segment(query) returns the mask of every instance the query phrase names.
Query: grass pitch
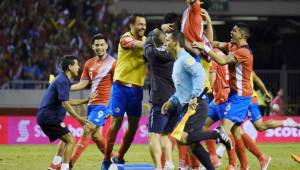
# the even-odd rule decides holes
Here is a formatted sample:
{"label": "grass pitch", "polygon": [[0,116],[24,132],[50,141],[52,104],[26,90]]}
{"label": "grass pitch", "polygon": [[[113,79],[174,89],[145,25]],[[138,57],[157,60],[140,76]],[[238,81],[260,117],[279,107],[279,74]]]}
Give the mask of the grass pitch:
{"label": "grass pitch", "polygon": [[[56,151],[57,147],[56,145],[0,145],[0,170],[46,170]],[[300,154],[300,144],[260,144],[259,147],[266,153],[272,157],[271,163],[268,169],[271,170],[300,170],[300,164],[294,162],[291,158],[291,153],[295,153]],[[78,161],[73,169],[76,170],[100,170],[100,164],[103,157],[97,149],[95,145],[90,145],[82,155]],[[133,145],[130,149],[125,158],[128,163],[139,163],[143,162],[153,164],[150,155],[149,150],[147,145]],[[256,158],[248,152],[248,157],[251,169],[254,170],[259,170],[259,164]],[[176,148],[173,155],[175,165],[178,165],[178,153]],[[219,169],[224,169],[228,161],[225,156],[222,160],[222,165]],[[118,146],[114,148],[117,150]]]}

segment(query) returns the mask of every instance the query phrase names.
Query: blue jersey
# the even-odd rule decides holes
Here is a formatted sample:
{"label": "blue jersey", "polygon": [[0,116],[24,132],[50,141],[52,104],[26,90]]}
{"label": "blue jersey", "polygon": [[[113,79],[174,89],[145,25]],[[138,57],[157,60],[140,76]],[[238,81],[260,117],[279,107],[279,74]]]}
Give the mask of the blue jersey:
{"label": "blue jersey", "polygon": [[183,105],[189,103],[189,101],[192,95],[199,97],[202,92],[203,92],[205,79],[206,79],[206,75],[204,70],[202,66],[198,61],[197,63],[194,57],[193,57],[188,53],[184,50],[181,50],[177,55],[177,59],[174,64],[173,68],[172,77],[175,87],[176,91],[174,95],[170,98],[174,103],[178,103],[179,102],[174,102],[174,98],[178,99],[181,105]]}
{"label": "blue jersey", "polygon": [[68,78],[65,73],[60,73],[57,77],[49,86],[47,90],[43,96],[37,115],[37,119],[39,124],[55,124],[63,121],[66,115],[66,111],[62,106],[62,102],[64,101],[68,101],[69,99],[69,95],[71,84],[70,80]]}

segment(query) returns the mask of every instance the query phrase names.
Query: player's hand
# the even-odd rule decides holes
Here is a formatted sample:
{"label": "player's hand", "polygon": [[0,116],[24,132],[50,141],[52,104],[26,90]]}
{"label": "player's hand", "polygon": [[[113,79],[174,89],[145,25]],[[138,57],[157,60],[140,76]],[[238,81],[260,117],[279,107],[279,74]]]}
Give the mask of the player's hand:
{"label": "player's hand", "polygon": [[211,18],[207,11],[206,10],[202,8],[201,10],[201,14],[205,19],[207,22],[207,23],[211,23]]}
{"label": "player's hand", "polygon": [[197,97],[192,97],[189,102],[188,109],[188,110],[193,111],[195,111],[197,107],[198,103],[197,102]]}
{"label": "player's hand", "polygon": [[166,24],[162,24],[161,27],[162,31],[165,33],[170,32],[174,30],[174,25],[175,27],[174,23],[170,23]]}
{"label": "player's hand", "polygon": [[161,113],[163,114],[167,114],[169,109],[172,107],[172,102],[170,101],[168,101],[164,103],[161,109]]}
{"label": "player's hand", "polygon": [[204,44],[203,43],[194,41],[192,44],[192,47],[201,49],[202,51],[204,48]]}

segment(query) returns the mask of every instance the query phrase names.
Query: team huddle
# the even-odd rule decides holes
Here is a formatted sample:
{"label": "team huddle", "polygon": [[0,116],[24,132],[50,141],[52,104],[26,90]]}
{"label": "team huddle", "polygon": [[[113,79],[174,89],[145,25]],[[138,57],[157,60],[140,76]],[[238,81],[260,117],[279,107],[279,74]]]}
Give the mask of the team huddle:
{"label": "team huddle", "polygon": [[[118,48],[118,55],[117,60],[107,54],[108,45],[106,37],[100,33],[93,36],[91,45],[95,55],[85,62],[80,80],[77,84],[72,85],[70,80],[78,75],[79,67],[76,57],[72,55],[67,55],[62,58],[61,65],[63,70],[49,86],[43,97],[37,116],[38,123],[51,142],[60,139],[58,152],[48,169],[53,170],[71,170],[80,156],[92,138],[100,152],[104,154],[101,169],[108,170],[111,164],[125,164],[125,155],[133,141],[142,111],[143,88],[146,75],[150,78],[150,101],[152,105],[148,123],[150,153],[156,170],[171,170],[175,168],[172,158],[172,145],[177,144],[179,153],[179,170],[196,169],[202,169],[213,170],[221,165],[221,154],[217,154],[216,144],[220,143],[219,149],[227,150],[229,161],[226,169],[231,170],[239,169],[244,170],[250,169],[247,160],[246,149],[256,156],[262,170],[267,170],[271,157],[262,152],[251,137],[241,127],[247,116],[258,131],[284,126],[289,126],[299,128],[299,124],[290,119],[280,121],[276,120],[263,121],[259,110],[255,93],[253,89],[254,83],[262,90],[267,98],[272,98],[261,79],[253,72],[253,62],[254,58],[247,40],[250,36],[250,31],[248,25],[241,23],[236,24],[230,33],[231,41],[227,43],[215,41],[211,18],[206,10],[210,4],[210,0],[187,0],[188,7],[184,12],[182,17],[174,13],[167,13],[164,17],[164,22],[161,27],[150,31],[147,37],[144,35],[146,30],[146,20],[144,16],[139,14],[134,14],[129,17],[129,26],[130,30],[121,36]],[[63,122],[67,112],[73,117],[78,120],[84,129],[84,133],[77,143]],[[128,122],[128,127],[119,148],[118,153],[113,153],[113,147],[126,112]],[[90,84],[90,97],[86,99],[69,99],[69,91],[78,91],[86,88]],[[88,103],[86,118],[81,117],[71,106]],[[110,115],[111,122],[105,139],[102,134],[102,128]],[[211,130],[211,125],[220,120],[220,127]],[[240,162],[237,166],[236,154]],[[203,141],[207,145],[205,149]]]}

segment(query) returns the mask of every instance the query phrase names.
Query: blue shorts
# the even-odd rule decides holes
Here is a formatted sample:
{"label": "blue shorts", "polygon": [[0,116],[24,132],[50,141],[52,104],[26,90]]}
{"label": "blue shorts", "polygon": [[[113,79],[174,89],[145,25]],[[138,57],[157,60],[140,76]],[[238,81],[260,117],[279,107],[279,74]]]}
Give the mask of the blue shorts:
{"label": "blue shorts", "polygon": [[209,110],[208,117],[212,119],[212,120],[216,122],[223,119],[223,114],[225,110],[226,106],[226,103],[219,104],[215,104],[212,100],[209,105]]}
{"label": "blue shorts", "polygon": [[112,86],[110,104],[109,103],[109,108],[111,115],[117,117],[124,116],[125,111],[127,115],[130,116],[141,117],[142,107],[143,91],[142,87],[128,87],[114,82]]}
{"label": "blue shorts", "polygon": [[151,132],[161,134],[165,132],[165,129],[169,119],[170,115],[169,113],[165,114],[162,114],[161,111],[161,106],[159,105],[153,105],[149,116],[148,125],[148,131]]}
{"label": "blue shorts", "polygon": [[224,118],[231,120],[232,122],[240,124],[243,123],[247,115],[249,107],[251,103],[251,96],[239,96],[234,92],[230,92],[227,104],[226,105],[226,106],[224,114]]}
{"label": "blue shorts", "polygon": [[88,105],[87,109],[87,113],[88,121],[89,121],[96,125],[97,126],[104,126],[104,124],[105,120],[108,115],[108,111],[107,106],[101,105]]}
{"label": "blue shorts", "polygon": [[250,118],[251,122],[256,122],[258,120],[262,118],[259,108],[258,104],[254,103],[251,103],[249,107],[248,117]]}

